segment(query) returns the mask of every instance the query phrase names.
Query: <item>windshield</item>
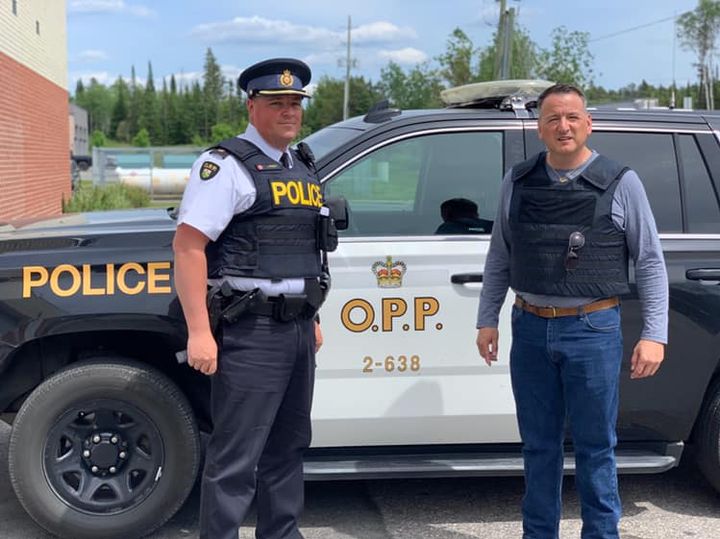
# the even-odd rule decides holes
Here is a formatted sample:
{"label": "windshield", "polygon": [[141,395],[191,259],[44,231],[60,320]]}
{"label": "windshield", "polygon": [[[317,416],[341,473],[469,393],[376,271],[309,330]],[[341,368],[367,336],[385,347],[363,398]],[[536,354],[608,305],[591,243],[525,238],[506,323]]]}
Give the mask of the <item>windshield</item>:
{"label": "windshield", "polygon": [[312,151],[316,160],[319,160],[348,141],[361,134],[361,130],[354,129],[343,127],[337,127],[331,126],[320,130],[310,135],[301,141],[306,143]]}

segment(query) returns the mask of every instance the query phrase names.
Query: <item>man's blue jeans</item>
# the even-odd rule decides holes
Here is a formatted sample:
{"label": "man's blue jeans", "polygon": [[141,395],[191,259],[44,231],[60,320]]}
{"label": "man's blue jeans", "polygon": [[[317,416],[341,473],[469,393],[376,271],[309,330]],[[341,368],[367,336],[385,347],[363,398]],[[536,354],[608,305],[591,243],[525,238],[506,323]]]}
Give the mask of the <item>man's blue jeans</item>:
{"label": "man's blue jeans", "polygon": [[558,539],[561,513],[561,493],[563,466],[563,446],[566,418],[572,435],[576,464],[576,483],[580,498],[583,524],[582,539],[619,539],[617,527],[621,512],[614,455],[618,401],[619,375],[622,353],[622,339],[619,307],[573,316],[545,319],[513,306],[512,319],[513,336],[510,361],[512,385],[516,403],[519,428],[523,443],[526,490],[522,506],[524,539]]}

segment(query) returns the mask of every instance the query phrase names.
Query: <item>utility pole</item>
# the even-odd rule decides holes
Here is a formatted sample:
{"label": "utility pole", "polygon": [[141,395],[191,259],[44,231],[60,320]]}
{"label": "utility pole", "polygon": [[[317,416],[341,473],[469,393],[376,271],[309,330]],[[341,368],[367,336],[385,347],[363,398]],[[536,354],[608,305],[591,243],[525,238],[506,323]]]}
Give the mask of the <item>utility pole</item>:
{"label": "utility pole", "polygon": [[343,120],[347,119],[349,115],[349,99],[350,81],[351,59],[351,15],[348,16],[347,37],[347,44],[346,67],[346,72],[344,90],[343,113]]}
{"label": "utility pole", "polygon": [[506,0],[497,0],[500,4],[500,14],[496,42],[495,67],[495,79],[500,80],[507,80],[510,76],[510,69],[512,58],[512,37],[514,29],[514,23],[515,11],[512,7],[508,10]]}
{"label": "utility pole", "polygon": [[501,70],[503,51],[505,22],[506,0],[496,0],[500,5],[500,11],[495,46],[494,77],[497,80],[501,78]]}
{"label": "utility pole", "polygon": [[672,55],[672,88],[670,100],[669,108],[673,109],[676,108],[676,80],[675,76],[676,72],[676,49],[677,27],[677,22],[678,18],[676,12],[673,21],[673,32]]}
{"label": "utility pole", "polygon": [[512,56],[512,43],[514,28],[514,9],[511,8],[506,11],[505,22],[504,41],[502,62],[501,77],[502,80],[506,80],[510,78],[510,71]]}

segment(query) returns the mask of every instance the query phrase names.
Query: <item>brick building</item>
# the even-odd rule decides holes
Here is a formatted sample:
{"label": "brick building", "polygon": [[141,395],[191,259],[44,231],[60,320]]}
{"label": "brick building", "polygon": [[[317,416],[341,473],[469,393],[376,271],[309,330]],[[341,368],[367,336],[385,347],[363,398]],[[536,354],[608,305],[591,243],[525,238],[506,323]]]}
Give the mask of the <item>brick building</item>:
{"label": "brick building", "polygon": [[70,173],[67,68],[66,0],[0,0],[0,222],[27,217],[56,215],[60,213],[63,198],[69,198],[71,191]]}

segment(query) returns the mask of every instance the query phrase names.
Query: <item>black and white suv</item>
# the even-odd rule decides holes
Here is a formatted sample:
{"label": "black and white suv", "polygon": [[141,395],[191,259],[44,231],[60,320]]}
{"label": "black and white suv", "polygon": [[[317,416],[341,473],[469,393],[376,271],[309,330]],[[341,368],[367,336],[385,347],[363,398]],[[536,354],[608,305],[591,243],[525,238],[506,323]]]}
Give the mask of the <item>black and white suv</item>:
{"label": "black and white suv", "polygon": [[[330,261],[334,287],[321,312],[326,343],[317,358],[317,382],[314,405],[314,448],[305,465],[309,479],[329,478],[522,474],[522,463],[508,370],[510,339],[509,308],[501,311],[499,364],[487,368],[474,345],[477,302],[502,176],[511,166],[542,149],[536,133],[536,111],[526,99],[499,94],[444,110],[399,111],[385,107],[321,130],[305,140],[314,152],[327,195],[345,195],[351,210],[351,221]],[[185,329],[172,282],[172,213],[151,210],[77,215],[0,231],[0,411],[13,428],[9,454],[12,483],[25,508],[42,526],[64,537],[137,537],[161,525],[178,509],[195,481],[200,459],[200,432],[208,429],[207,379],[174,360],[174,353],[185,347]],[[667,358],[656,377],[630,382],[628,360],[642,323],[636,292],[622,299],[626,362],[622,372],[618,459],[620,472],[660,472],[677,465],[686,445],[693,444],[705,477],[720,490],[720,199],[720,115],[702,112],[593,110],[592,148],[636,170],[642,178],[661,234],[670,281],[670,319]],[[461,198],[475,203],[479,225],[448,235],[440,210],[443,201]]]}

